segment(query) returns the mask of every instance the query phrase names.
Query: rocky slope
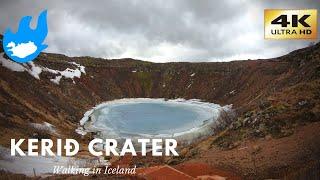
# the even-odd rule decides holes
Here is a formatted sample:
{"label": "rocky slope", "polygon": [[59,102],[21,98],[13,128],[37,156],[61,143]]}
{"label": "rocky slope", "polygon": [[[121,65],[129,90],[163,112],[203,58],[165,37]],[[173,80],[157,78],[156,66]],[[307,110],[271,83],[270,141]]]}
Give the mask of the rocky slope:
{"label": "rocky slope", "polygon": [[101,102],[121,98],[139,97],[200,99],[224,105],[231,103],[238,114],[229,125],[217,130],[221,133],[204,142],[210,146],[193,145],[176,163],[199,157],[192,151],[204,153],[215,147],[223,151],[228,151],[238,146],[243,142],[267,137],[276,138],[291,136],[295,133],[295,129],[319,121],[320,113],[320,43],[316,45],[295,51],[281,57],[272,59],[227,62],[179,63],[154,63],[130,59],[109,60],[89,57],[69,57],[58,54],[43,53],[32,63],[12,70],[12,66],[5,57],[1,47],[0,86],[0,142],[2,146],[9,146],[11,138],[50,137],[64,137],[82,139],[74,131],[78,125],[83,113],[93,106]]}

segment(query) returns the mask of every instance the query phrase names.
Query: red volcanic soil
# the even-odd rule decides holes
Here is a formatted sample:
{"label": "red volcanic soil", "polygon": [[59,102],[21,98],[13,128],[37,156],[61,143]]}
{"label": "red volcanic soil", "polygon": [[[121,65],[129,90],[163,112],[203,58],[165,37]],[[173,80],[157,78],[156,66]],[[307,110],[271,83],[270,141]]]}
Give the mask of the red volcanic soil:
{"label": "red volcanic soil", "polygon": [[187,174],[177,170],[169,166],[165,166],[156,166],[147,168],[139,169],[137,171],[137,177],[140,178],[150,180],[148,179],[159,180],[163,179],[170,180],[183,179],[187,180],[191,180],[194,178]]}
{"label": "red volcanic soil", "polygon": [[183,163],[172,167],[165,165],[159,166],[155,166],[147,168],[143,168],[137,169],[137,173],[136,177],[146,179],[164,179],[168,180],[185,179],[205,179],[220,180],[225,179],[236,180],[241,179],[241,178],[230,172],[224,171],[220,169],[215,168],[203,163]]}
{"label": "red volcanic soil", "polygon": [[205,163],[193,163],[187,162],[185,163],[184,163],[174,166],[174,168],[191,176],[195,178],[203,178],[208,177],[208,180],[209,179],[210,175],[213,179],[214,177],[218,179],[218,177],[223,178],[225,178],[231,180],[235,180],[242,179],[234,173],[228,171],[222,170],[218,168],[213,167]]}

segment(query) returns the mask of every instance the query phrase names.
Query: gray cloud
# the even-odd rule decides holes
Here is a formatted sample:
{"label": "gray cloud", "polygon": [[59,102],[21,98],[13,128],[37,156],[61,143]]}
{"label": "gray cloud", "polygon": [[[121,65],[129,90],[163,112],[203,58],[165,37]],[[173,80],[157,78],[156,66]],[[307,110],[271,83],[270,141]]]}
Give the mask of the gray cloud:
{"label": "gray cloud", "polygon": [[[48,20],[49,32],[46,42],[50,47],[45,51],[66,54],[72,56],[91,56],[109,58],[119,58],[128,57],[160,62],[173,61],[219,61],[243,59],[269,58],[285,54],[295,49],[306,46],[310,41],[295,40],[287,41],[264,40],[263,33],[263,10],[269,8],[309,8],[320,9],[320,3],[310,0],[299,1],[285,0],[279,1],[233,0],[220,1],[206,0],[199,1],[193,0],[186,1],[178,0],[171,1],[145,0],[118,1],[114,0],[104,1],[62,1],[58,0],[52,1],[9,1],[1,1],[0,14],[2,20],[0,24],[0,32],[4,32],[7,26],[15,30],[21,17],[27,15],[35,17],[44,9],[48,9]],[[36,21],[32,21],[34,27]]]}

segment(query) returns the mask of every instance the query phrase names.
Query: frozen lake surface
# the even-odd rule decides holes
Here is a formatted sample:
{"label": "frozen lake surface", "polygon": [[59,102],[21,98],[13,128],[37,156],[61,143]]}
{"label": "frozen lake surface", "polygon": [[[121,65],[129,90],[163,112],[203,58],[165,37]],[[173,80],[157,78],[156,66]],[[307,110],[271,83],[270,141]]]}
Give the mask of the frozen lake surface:
{"label": "frozen lake surface", "polygon": [[218,117],[222,109],[229,109],[230,106],[221,107],[220,105],[212,103],[202,102],[198,100],[187,100],[181,99],[169,100],[145,98],[135,98],[133,99],[122,99],[106,102],[99,105],[87,112],[81,122],[85,132],[98,132],[100,137],[121,139],[122,138],[147,137],[159,137],[163,138],[168,137],[180,137],[184,135],[190,135],[196,133],[208,134],[210,131],[209,127]]}

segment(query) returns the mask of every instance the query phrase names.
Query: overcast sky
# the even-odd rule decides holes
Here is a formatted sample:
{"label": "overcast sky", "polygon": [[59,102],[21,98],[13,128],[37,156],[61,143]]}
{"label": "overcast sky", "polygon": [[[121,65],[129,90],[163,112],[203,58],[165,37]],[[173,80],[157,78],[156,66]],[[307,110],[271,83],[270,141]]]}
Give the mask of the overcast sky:
{"label": "overcast sky", "polygon": [[72,0],[64,1],[54,0],[50,1],[0,0],[0,31],[2,35],[8,26],[15,32],[20,18],[26,15],[32,15],[34,18],[31,26],[35,26],[39,14],[43,9],[48,9],[48,26],[49,30],[46,42],[49,47],[44,51],[65,54],[71,56],[90,56],[108,58],[122,58],[127,57],[157,62],[180,61],[226,61],[231,60],[269,58],[283,55],[291,51],[308,45],[312,41],[296,40],[264,40],[264,32],[263,17],[264,9],[270,8],[299,9],[311,8],[320,10],[320,2],[316,0],[228,0],[221,1],[211,0],[190,0],[186,1],[174,0],[161,1],[153,0],[118,0],[92,1]]}

